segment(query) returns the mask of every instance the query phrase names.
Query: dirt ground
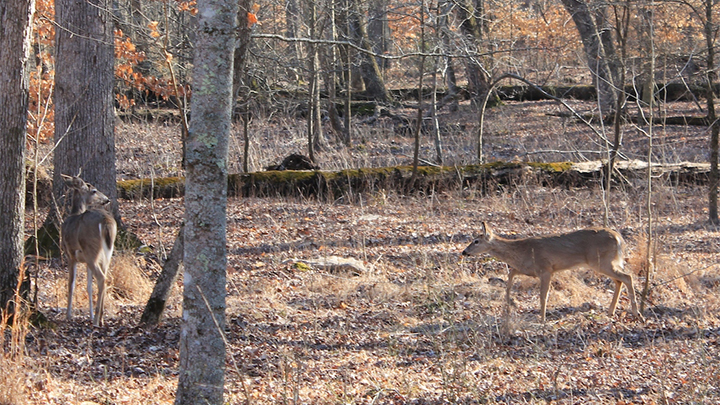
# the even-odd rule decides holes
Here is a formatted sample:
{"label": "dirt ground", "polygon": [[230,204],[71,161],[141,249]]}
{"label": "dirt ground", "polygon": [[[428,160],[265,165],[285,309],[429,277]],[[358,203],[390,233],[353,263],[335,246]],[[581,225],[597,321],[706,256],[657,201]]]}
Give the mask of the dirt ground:
{"label": "dirt ground", "polygon": [[[529,183],[484,195],[470,188],[441,194],[402,196],[389,191],[353,197],[353,203],[296,199],[231,199],[228,203],[227,368],[226,397],[229,404],[434,404],[549,403],[572,404],[636,403],[720,403],[720,228],[707,224],[707,190],[698,186],[673,186],[656,178],[651,203],[653,211],[653,268],[643,321],[631,315],[625,292],[614,317],[606,315],[614,283],[587,270],[557,273],[553,280],[546,323],[540,323],[537,279],[519,276],[511,293],[515,304],[506,316],[503,304],[507,266],[486,256],[465,259],[460,254],[484,221],[509,238],[561,232],[602,224],[605,206],[600,188],[552,189]],[[179,280],[161,326],[144,330],[136,324],[183,216],[183,199],[146,201],[120,201],[124,223],[148,245],[137,252],[117,252],[113,262],[113,284],[105,327],[93,329],[87,315],[87,295],[79,288],[74,321],[64,319],[66,271],[57,259],[40,265],[38,276],[40,309],[55,326],[28,330],[22,362],[8,364],[6,376],[17,376],[24,404],[172,404],[176,385],[182,285]],[[486,153],[489,159],[578,160],[601,157],[603,144],[579,124],[558,114],[558,107],[549,103],[512,103],[491,112]],[[172,127],[120,123],[118,129],[118,179],[178,173]],[[644,184],[627,184],[614,191],[608,204],[610,224],[624,236],[629,248],[627,267],[640,293],[648,276],[643,264],[647,247],[647,194]],[[400,163],[408,159],[409,138],[394,134],[391,122],[357,131],[365,138],[348,151],[330,143],[319,156],[323,167]],[[707,136],[704,128],[668,127],[657,132],[657,159],[705,161]],[[266,121],[253,133],[260,139],[251,158],[255,169],[278,161],[290,151],[301,150],[302,137],[269,129],[292,128],[291,121]],[[467,113],[464,124],[445,136],[448,162],[457,164],[474,160],[472,117]],[[627,158],[647,156],[645,129],[628,127],[624,144]],[[329,269],[308,263],[333,256],[358,259],[364,266],[358,270]],[[231,147],[232,168],[239,168],[239,147]],[[432,145],[425,144],[425,156],[432,158]],[[674,111],[691,110],[693,106],[677,106]]]}

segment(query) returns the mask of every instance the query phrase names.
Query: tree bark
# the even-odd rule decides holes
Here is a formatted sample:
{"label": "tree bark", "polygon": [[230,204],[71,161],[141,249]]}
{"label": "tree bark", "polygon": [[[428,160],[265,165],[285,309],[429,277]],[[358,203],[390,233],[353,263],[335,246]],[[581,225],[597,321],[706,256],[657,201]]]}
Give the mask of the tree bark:
{"label": "tree bark", "polygon": [[[34,0],[16,0],[0,4],[0,73],[0,141],[0,218],[0,315],[12,315],[15,310],[15,294],[21,272],[23,257],[25,195],[25,151],[28,105],[28,79],[25,68],[30,52],[31,21],[35,6]],[[28,291],[21,291],[26,300]]]}
{"label": "tree bark", "polygon": [[357,53],[360,60],[360,70],[365,86],[366,94],[368,98],[378,101],[385,101],[389,100],[389,95],[376,60],[368,52],[372,52],[372,47],[368,38],[365,26],[363,15],[360,9],[359,0],[350,0],[350,5],[351,9],[349,14],[350,34],[353,39],[365,52]]}
{"label": "tree bark", "polygon": [[[458,12],[458,16],[462,22],[460,26],[461,32],[476,50],[482,48],[483,36],[483,31],[481,22],[477,18],[478,11],[473,0],[462,0]],[[479,58],[476,56],[466,60],[466,72],[468,83],[468,89],[473,100],[478,103],[483,99],[490,86],[489,82],[490,78],[484,73]]]}
{"label": "tree bark", "polygon": [[227,157],[233,105],[233,54],[236,37],[238,2],[231,0],[198,0],[198,23],[193,72],[193,94],[191,104],[192,117],[187,147],[185,219],[183,320],[180,339],[180,360],[176,404],[224,404],[225,344],[224,340],[227,254],[226,247],[227,181]]}
{"label": "tree bark", "polygon": [[[370,40],[372,44],[372,50],[377,54],[382,55],[391,49],[391,31],[389,25],[387,8],[388,0],[372,0],[369,4],[369,10],[370,18],[367,29]],[[390,66],[390,62],[387,58],[376,57],[376,63],[383,74]]]}
{"label": "tree bark", "polygon": [[54,154],[53,192],[57,201],[61,201],[65,186],[60,174],[77,175],[81,169],[83,179],[94,185],[112,201],[112,212],[117,221],[121,224],[117,203],[114,128],[113,86],[114,80],[114,47],[112,5],[112,0],[56,0],[56,21],[59,27],[56,31],[55,94],[55,141],[57,145]]}
{"label": "tree bark", "polygon": [[163,269],[156,282],[152,293],[146,305],[140,320],[140,324],[151,325],[157,325],[159,322],[165,309],[167,301],[179,274],[179,269],[181,268],[184,251],[184,223],[179,230],[170,254],[163,266]]}
{"label": "tree bark", "polygon": [[606,47],[603,43],[613,43],[606,38],[610,35],[610,30],[604,31],[604,39],[600,34],[587,2],[583,0],[562,0],[564,7],[572,17],[582,41],[589,68],[593,76],[593,83],[596,87],[603,115],[612,114],[616,105],[616,99],[617,95],[614,78],[619,75],[612,72],[610,61],[614,59],[614,47]]}
{"label": "tree bark", "polygon": [[720,220],[718,217],[718,184],[720,181],[720,173],[718,169],[720,128],[715,108],[714,93],[713,89],[717,76],[714,69],[714,61],[715,57],[714,46],[714,40],[717,34],[717,29],[714,25],[713,20],[713,12],[712,8],[714,4],[714,0],[705,0],[705,5],[706,19],[704,28],[706,43],[708,48],[707,63],[708,68],[707,75],[707,94],[708,120],[711,126],[710,149],[709,204],[709,222],[713,224],[719,224]]}

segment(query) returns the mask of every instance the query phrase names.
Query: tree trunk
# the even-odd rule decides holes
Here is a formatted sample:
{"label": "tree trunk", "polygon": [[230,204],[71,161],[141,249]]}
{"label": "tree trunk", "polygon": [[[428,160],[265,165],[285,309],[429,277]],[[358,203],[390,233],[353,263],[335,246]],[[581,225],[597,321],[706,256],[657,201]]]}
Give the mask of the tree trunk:
{"label": "tree trunk", "polygon": [[246,59],[247,51],[251,43],[251,38],[250,34],[251,30],[248,19],[248,14],[250,10],[250,0],[239,0],[238,13],[238,36],[233,58],[233,100],[234,104],[233,109],[240,104],[243,124],[243,153],[242,166],[245,173],[249,172],[249,133],[248,129],[250,117],[250,112],[249,108],[250,96],[247,86],[243,87],[246,64]]}
{"label": "tree trunk", "polygon": [[[450,29],[448,26],[448,18],[449,14],[452,9],[452,2],[448,0],[443,0],[438,4],[439,12],[437,24],[442,47],[445,53],[451,53],[451,43],[450,39],[451,35]],[[459,110],[459,104],[457,97],[460,90],[458,86],[454,66],[453,59],[446,55],[443,59],[445,66],[445,78],[448,91],[447,97],[450,102],[450,111],[455,112]]]}
{"label": "tree trunk", "polygon": [[715,56],[714,47],[714,40],[717,34],[717,29],[714,25],[712,18],[713,14],[712,8],[714,4],[714,0],[705,0],[705,10],[706,14],[705,29],[705,38],[708,49],[707,62],[708,69],[707,74],[707,92],[708,120],[711,124],[710,151],[709,206],[709,222],[713,224],[719,224],[720,220],[718,217],[718,184],[720,180],[720,174],[718,168],[720,123],[718,123],[718,119],[715,108],[714,95],[714,87],[717,76],[714,69],[714,60]]}
{"label": "tree trunk", "polygon": [[152,293],[146,305],[140,320],[140,324],[151,325],[158,325],[166,306],[167,300],[177,279],[182,262],[184,251],[184,223],[180,228],[167,261],[164,263],[162,271],[156,282]]}
{"label": "tree trunk", "polygon": [[369,41],[365,27],[363,15],[360,9],[359,0],[351,0],[349,17],[350,29],[350,34],[352,38],[360,47],[366,51],[358,54],[360,61],[360,70],[365,86],[366,95],[371,99],[379,101],[385,101],[389,100],[389,96],[376,60],[368,52],[372,52],[372,47]]}
{"label": "tree trunk", "polygon": [[[31,18],[34,11],[34,0],[16,0],[0,4],[0,92],[0,158],[0,234],[0,314],[9,316],[14,313],[15,294],[23,258],[25,195],[25,149],[28,108],[28,79],[25,69],[30,50]],[[28,291],[20,291],[26,300]]]}
{"label": "tree trunk", "polygon": [[246,56],[251,40],[250,34],[251,30],[248,20],[248,13],[250,10],[250,0],[238,0],[238,37],[236,46],[234,50],[233,59],[233,96],[236,104],[241,97],[244,102],[247,102],[248,95],[243,93],[242,90],[246,61]]}
{"label": "tree trunk", "polygon": [[[482,24],[478,21],[476,8],[473,0],[462,0],[462,4],[458,9],[458,16],[462,22],[460,28],[463,35],[478,49],[482,48],[483,35]],[[482,99],[489,88],[489,79],[481,67],[479,57],[467,58],[466,67],[466,72],[468,83],[468,89],[473,100],[478,104]]]}
{"label": "tree trunk", "polygon": [[[388,0],[372,0],[369,4],[369,10],[370,18],[367,29],[369,38],[371,42],[373,52],[379,55],[383,55],[391,49],[391,31],[389,25],[387,9]],[[390,66],[390,60],[380,57],[375,58],[381,73],[384,73]]]}
{"label": "tree trunk", "polygon": [[[301,22],[300,12],[298,4],[298,0],[286,0],[285,10],[286,24],[286,38],[297,38],[299,29]],[[301,50],[301,43],[297,41],[293,41],[289,44],[288,51],[291,61],[289,75],[294,77],[295,81],[299,83],[300,77],[298,72],[301,68],[301,61],[303,58]]]}
{"label": "tree trunk", "polygon": [[56,0],[56,21],[59,27],[56,31],[55,94],[55,141],[57,145],[54,155],[53,193],[59,202],[64,191],[64,183],[61,179],[61,174],[76,175],[81,169],[83,179],[94,185],[112,201],[112,212],[117,221],[121,224],[117,203],[114,128],[113,86],[114,80],[114,48],[112,6],[112,0]]}
{"label": "tree trunk", "polygon": [[[593,83],[597,89],[602,115],[612,114],[616,105],[616,92],[614,84],[617,74],[612,72],[610,61],[614,59],[614,47],[605,47],[603,42],[612,42],[602,38],[587,3],[583,0],[562,0],[564,7],[572,17],[582,41],[588,64],[593,76]],[[603,31],[607,37],[610,31]]]}
{"label": "tree trunk", "polygon": [[193,73],[193,96],[191,102],[192,117],[187,147],[185,219],[183,320],[180,339],[180,360],[176,404],[223,404],[225,365],[225,339],[224,341],[227,255],[226,247],[227,179],[227,157],[233,105],[233,54],[236,37],[238,2],[231,0],[199,0],[197,6],[199,11]]}

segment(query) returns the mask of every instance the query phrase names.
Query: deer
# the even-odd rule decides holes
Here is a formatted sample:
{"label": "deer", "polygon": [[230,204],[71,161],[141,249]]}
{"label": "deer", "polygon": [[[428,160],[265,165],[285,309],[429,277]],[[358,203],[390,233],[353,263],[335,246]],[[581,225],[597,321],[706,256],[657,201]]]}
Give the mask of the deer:
{"label": "deer", "polygon": [[[102,326],[106,291],[106,279],[113,251],[117,230],[117,225],[113,216],[102,207],[110,203],[110,199],[91,185],[85,182],[78,176],[69,176],[62,174],[65,184],[69,187],[72,204],[70,213],[64,221],[61,227],[62,248],[67,257],[69,272],[67,310],[67,319],[72,320],[72,303],[75,286],[78,263],[85,263],[87,271],[87,285],[90,319],[95,327]],[[92,287],[93,277],[98,287],[97,304],[93,314],[93,300]]]}
{"label": "deer", "polygon": [[608,228],[592,228],[554,235],[532,237],[512,240],[495,235],[488,225],[483,221],[480,236],[472,242],[461,254],[470,256],[487,253],[510,266],[505,298],[508,309],[512,302],[510,295],[514,277],[519,274],[540,278],[540,308],[541,322],[546,323],[546,305],[552,276],[555,272],[580,268],[589,268],[612,279],[615,283],[615,290],[609,309],[610,317],[614,315],[623,283],[627,288],[633,314],[642,320],[642,315],[638,313],[632,275],[624,273],[624,240],[618,232]]}

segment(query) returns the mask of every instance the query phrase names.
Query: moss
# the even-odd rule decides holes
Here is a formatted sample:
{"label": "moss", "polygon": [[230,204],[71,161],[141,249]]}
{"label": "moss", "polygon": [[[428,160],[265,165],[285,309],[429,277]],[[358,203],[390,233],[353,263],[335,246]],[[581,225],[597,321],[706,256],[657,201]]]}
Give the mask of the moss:
{"label": "moss", "polygon": [[257,172],[250,174],[252,180],[257,181],[276,182],[293,182],[309,180],[316,176],[317,171],[299,171],[288,170],[284,171],[271,171]]}
{"label": "moss", "polygon": [[150,198],[172,198],[181,196],[184,192],[184,183],[185,179],[180,177],[168,177],[165,178],[129,180],[121,181],[117,183],[118,196],[125,199]]}
{"label": "moss", "polygon": [[562,162],[544,163],[540,163],[535,162],[531,163],[528,163],[529,166],[535,168],[543,170],[547,172],[556,173],[560,173],[568,171],[572,168],[572,162]]}
{"label": "moss", "polygon": [[312,270],[312,269],[308,264],[301,262],[295,262],[293,265],[294,269],[298,270],[299,271],[306,272]]}

